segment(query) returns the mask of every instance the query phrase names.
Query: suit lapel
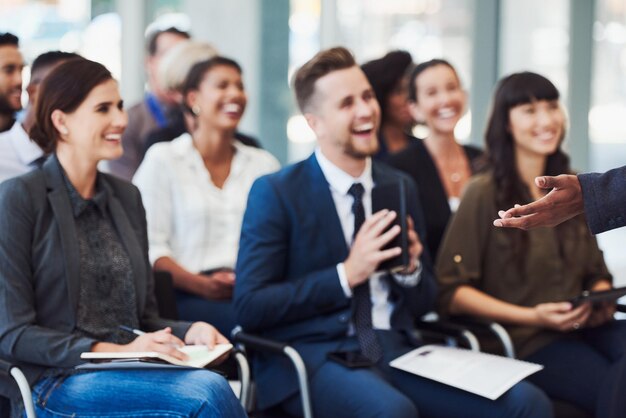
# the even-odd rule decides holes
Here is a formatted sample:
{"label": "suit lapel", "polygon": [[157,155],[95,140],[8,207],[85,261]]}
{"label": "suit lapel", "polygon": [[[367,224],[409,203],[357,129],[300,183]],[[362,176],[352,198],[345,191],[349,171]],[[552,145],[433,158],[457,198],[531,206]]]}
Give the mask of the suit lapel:
{"label": "suit lapel", "polygon": [[343,231],[331,193],[329,184],[325,178],[314,153],[307,161],[310,178],[310,207],[314,209],[320,233],[324,235],[328,244],[329,255],[339,260],[344,260],[348,255],[349,249],[346,244]]}
{"label": "suit lapel", "polygon": [[80,268],[79,264],[80,254],[71,204],[69,198],[68,192],[64,183],[59,164],[56,155],[52,155],[43,165],[43,170],[45,174],[46,185],[48,190],[48,199],[52,208],[58,226],[66,269],[66,274],[69,300],[71,304],[73,313],[77,313],[80,287]]}

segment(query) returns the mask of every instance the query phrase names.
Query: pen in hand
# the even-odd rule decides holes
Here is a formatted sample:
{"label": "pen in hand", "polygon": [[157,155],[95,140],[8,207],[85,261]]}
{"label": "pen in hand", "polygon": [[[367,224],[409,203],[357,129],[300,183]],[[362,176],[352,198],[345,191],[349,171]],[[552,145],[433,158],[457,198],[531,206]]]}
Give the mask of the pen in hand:
{"label": "pen in hand", "polygon": [[[119,329],[129,333],[139,336],[147,334],[144,331],[127,326],[123,325],[118,325]],[[173,347],[178,349],[184,346],[184,344],[182,341],[179,343],[166,343],[166,345]],[[172,337],[176,339],[178,338],[174,337]]]}
{"label": "pen in hand", "polygon": [[145,332],[138,329],[136,329],[123,325],[119,325],[118,328],[129,333],[130,333],[134,334],[138,336],[146,334],[145,333]]}

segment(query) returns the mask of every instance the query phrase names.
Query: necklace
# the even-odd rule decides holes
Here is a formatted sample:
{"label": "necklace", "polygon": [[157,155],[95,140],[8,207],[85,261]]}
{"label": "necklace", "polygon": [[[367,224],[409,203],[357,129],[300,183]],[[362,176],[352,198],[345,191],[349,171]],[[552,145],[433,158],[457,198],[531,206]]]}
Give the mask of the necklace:
{"label": "necklace", "polygon": [[449,178],[451,182],[456,183],[460,182],[462,178],[461,173],[457,172],[454,172],[450,174]]}

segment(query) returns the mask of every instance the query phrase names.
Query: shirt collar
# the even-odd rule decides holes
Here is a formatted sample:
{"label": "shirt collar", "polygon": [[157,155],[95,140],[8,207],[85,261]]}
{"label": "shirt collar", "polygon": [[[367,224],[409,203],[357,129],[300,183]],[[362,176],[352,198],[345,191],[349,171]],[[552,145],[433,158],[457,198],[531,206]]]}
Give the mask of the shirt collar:
{"label": "shirt collar", "polygon": [[324,176],[332,189],[343,195],[347,195],[350,187],[355,183],[361,183],[364,187],[366,191],[370,191],[373,187],[372,168],[371,158],[367,157],[365,168],[359,177],[355,178],[334,164],[327,158],[324,155],[319,147],[315,151],[315,155]]}
{"label": "shirt collar", "polygon": [[68,192],[74,217],[78,218],[90,205],[94,205],[100,213],[100,214],[104,216],[106,212],[107,196],[106,189],[102,187],[100,174],[98,173],[96,180],[96,188],[94,196],[90,199],[84,199],[78,192],[70,181],[61,165],[57,159],[58,167],[61,173]]}
{"label": "shirt collar", "polygon": [[15,122],[10,130],[7,132],[11,142],[21,162],[25,165],[31,165],[44,155],[44,154],[40,147],[33,141],[29,137],[27,133],[20,122]]}

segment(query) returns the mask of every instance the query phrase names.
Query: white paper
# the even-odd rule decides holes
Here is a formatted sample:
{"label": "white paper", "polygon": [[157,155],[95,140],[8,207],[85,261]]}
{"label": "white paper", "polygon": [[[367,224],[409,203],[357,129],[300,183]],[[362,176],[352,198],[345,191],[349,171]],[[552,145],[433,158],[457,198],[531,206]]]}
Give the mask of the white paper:
{"label": "white paper", "polygon": [[514,385],[528,376],[542,369],[541,365],[484,353],[451,347],[431,345],[427,345],[414,350],[392,361],[389,366],[433,380],[494,400],[499,397]]}

